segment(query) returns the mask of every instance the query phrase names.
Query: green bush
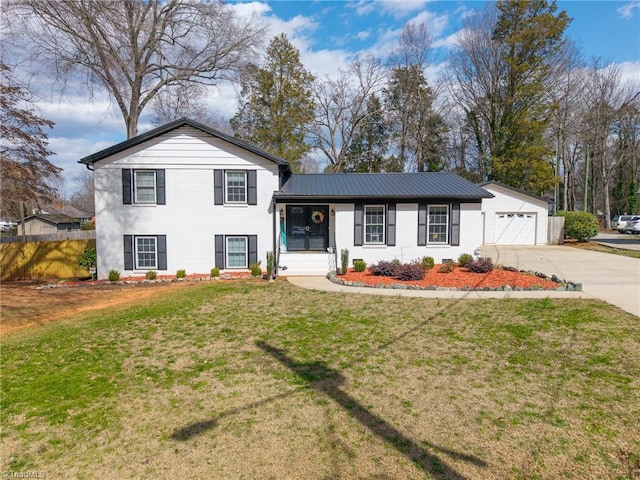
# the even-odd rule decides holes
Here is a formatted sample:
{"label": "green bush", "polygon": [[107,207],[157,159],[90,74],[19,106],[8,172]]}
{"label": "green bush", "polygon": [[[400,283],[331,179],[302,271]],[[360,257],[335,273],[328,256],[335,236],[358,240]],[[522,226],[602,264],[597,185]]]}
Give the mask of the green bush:
{"label": "green bush", "polygon": [[348,272],[349,258],[349,250],[347,249],[342,249],[341,252],[341,274],[344,275]]}
{"label": "green bush", "polygon": [[252,276],[257,277],[262,275],[262,270],[260,264],[256,262],[257,263],[253,263],[250,265],[250,269]]}
{"label": "green bush", "polygon": [[186,270],[184,269],[178,269],[176,273],[176,278],[180,279],[181,278],[186,278]]}
{"label": "green bush", "polygon": [[563,216],[565,220],[564,230],[565,238],[574,239],[580,241],[584,241],[596,235],[599,231],[599,224],[596,216],[588,212],[574,211],[559,211],[556,216]]}
{"label": "green bush", "polygon": [[145,277],[148,280],[155,280],[157,276],[157,274],[155,271],[151,270],[146,272]]}
{"label": "green bush", "polygon": [[473,260],[473,256],[469,254],[465,253],[464,253],[459,256],[457,264],[462,267],[466,267],[468,263],[472,262]]}
{"label": "green bush", "polygon": [[120,272],[116,270],[110,270],[109,272],[108,279],[109,281],[116,282],[120,280]]}
{"label": "green bush", "polygon": [[90,248],[83,251],[83,253],[79,256],[78,263],[80,266],[88,270],[91,268],[96,268],[97,262],[97,254],[95,248]]}
{"label": "green bush", "polygon": [[80,227],[81,231],[95,230],[95,224],[92,222],[81,222]]}
{"label": "green bush", "polygon": [[210,273],[211,275],[211,277],[218,277],[220,276],[220,272],[219,267],[215,267],[213,268],[212,268]]}
{"label": "green bush", "polygon": [[266,255],[267,263],[266,270],[267,268],[267,275],[270,279],[272,276],[275,263],[275,256],[273,251],[268,251]]}
{"label": "green bush", "polygon": [[430,270],[434,267],[435,263],[433,258],[429,256],[426,256],[416,262],[425,272]]}
{"label": "green bush", "polygon": [[364,272],[366,269],[367,263],[362,260],[358,260],[354,261],[354,270],[357,272]]}

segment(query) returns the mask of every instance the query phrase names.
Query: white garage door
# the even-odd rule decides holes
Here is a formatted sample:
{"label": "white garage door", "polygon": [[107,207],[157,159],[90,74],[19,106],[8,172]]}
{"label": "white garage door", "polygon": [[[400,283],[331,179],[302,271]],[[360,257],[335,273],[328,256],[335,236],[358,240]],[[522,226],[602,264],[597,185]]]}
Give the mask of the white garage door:
{"label": "white garage door", "polygon": [[495,243],[500,244],[525,245],[534,245],[536,236],[535,234],[536,222],[535,214],[531,213],[497,213],[495,226],[496,230]]}

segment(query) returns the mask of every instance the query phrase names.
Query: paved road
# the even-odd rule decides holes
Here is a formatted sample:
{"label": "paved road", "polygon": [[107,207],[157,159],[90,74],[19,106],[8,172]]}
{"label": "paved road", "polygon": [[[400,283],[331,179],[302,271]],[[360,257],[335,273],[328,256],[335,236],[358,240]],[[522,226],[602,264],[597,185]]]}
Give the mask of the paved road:
{"label": "paved road", "polygon": [[482,249],[482,255],[491,257],[495,263],[527,270],[539,271],[548,275],[556,275],[560,278],[582,284],[582,292],[601,299],[637,316],[640,316],[640,259],[636,259],[617,255],[596,252],[563,246],[504,246],[484,245]]}
{"label": "paved road", "polygon": [[602,232],[591,239],[591,240],[604,245],[612,247],[640,251],[640,239],[635,235],[615,233],[606,233]]}

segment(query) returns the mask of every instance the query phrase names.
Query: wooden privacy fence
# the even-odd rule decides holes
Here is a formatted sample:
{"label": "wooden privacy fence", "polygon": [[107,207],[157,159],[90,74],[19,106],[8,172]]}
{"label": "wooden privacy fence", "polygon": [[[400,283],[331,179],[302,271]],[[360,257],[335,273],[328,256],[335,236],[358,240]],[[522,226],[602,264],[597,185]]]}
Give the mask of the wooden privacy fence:
{"label": "wooden privacy fence", "polygon": [[[96,234],[95,230],[74,230],[68,232],[67,231],[47,234],[29,235],[25,235],[24,240],[26,242],[62,241],[63,240],[83,240],[94,239],[96,238]],[[0,237],[0,243],[6,243],[23,242],[23,237],[20,235],[16,235],[8,236],[4,235]]]}
{"label": "wooden privacy fence", "polygon": [[564,224],[565,218],[562,216],[549,216],[548,219],[548,238],[547,240],[549,245],[560,245],[564,243]]}
{"label": "wooden privacy fence", "polygon": [[78,265],[78,258],[86,248],[95,248],[95,240],[89,239],[87,240],[73,240],[20,243],[10,243],[0,244],[0,280],[4,281],[11,280],[45,278],[68,278],[89,276],[89,272]]}

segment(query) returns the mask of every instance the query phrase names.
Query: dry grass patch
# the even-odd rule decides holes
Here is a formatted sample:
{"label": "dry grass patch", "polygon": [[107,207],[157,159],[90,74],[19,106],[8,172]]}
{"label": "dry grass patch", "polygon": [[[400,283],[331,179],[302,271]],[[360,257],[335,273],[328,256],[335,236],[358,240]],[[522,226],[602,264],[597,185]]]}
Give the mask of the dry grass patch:
{"label": "dry grass patch", "polygon": [[637,420],[640,416],[640,327],[636,318],[602,302],[581,300],[516,300],[454,301],[334,294],[299,290],[283,281],[272,285],[217,282],[175,292],[153,303],[110,314],[86,317],[80,324],[61,324],[9,336],[3,347],[3,464],[13,471],[42,470],[50,477],[113,478],[199,477],[206,478],[325,479],[404,478],[480,479],[491,478],[632,478],[640,450]]}

